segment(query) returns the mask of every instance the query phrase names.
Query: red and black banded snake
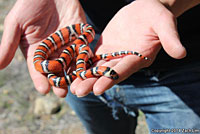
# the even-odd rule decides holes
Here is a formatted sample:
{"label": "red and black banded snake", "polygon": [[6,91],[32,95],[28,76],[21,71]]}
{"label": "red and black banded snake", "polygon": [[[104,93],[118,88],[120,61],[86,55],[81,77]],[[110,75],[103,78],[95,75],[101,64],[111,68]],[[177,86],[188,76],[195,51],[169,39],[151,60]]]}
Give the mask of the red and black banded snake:
{"label": "red and black banded snake", "polygon": [[[92,77],[101,76],[105,76],[115,80],[119,78],[118,74],[110,67],[103,66],[99,66],[87,69],[92,65],[99,60],[106,60],[110,59],[124,56],[129,55],[135,55],[140,57],[146,60],[149,60],[149,58],[142,56],[140,53],[132,51],[122,51],[104,54],[96,55],[91,55],[92,51],[88,45],[94,40],[95,32],[91,25],[82,23],[79,24],[76,24],[65,27],[59,30],[52,34],[40,43],[35,52],[33,62],[36,70],[42,73],[48,74],[47,76],[51,85],[58,87],[66,87],[72,83],[72,81],[78,77],[82,79],[86,79]],[[58,49],[70,42],[72,42],[72,44],[64,49],[58,58],[54,60],[48,60],[48,57]],[[65,70],[69,67],[71,62],[74,58],[76,61],[76,70],[71,73],[72,74],[67,74]],[[60,73],[63,72],[64,76],[57,76],[56,73]]]}

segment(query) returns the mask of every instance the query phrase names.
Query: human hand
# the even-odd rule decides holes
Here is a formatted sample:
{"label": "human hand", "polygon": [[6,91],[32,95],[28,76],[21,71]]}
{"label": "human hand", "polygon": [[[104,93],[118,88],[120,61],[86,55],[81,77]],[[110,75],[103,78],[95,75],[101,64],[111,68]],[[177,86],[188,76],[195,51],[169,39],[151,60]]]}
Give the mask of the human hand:
{"label": "human hand", "polygon": [[108,61],[99,61],[96,66],[100,66],[100,65],[112,67],[119,75],[119,80],[113,80],[109,78],[103,76],[99,78],[91,78],[84,80],[77,79],[72,83],[71,87],[71,91],[78,96],[84,96],[93,91],[97,95],[101,94],[114,85],[122,81],[128,77],[135,72],[142,68],[150,66],[162,46],[171,57],[178,59],[185,57],[186,53],[185,49],[180,42],[176,27],[176,21],[173,14],[166,8],[157,0],[148,0],[150,1],[142,0],[138,0],[121,9],[114,17],[109,23],[102,34],[100,41],[98,42],[98,46],[96,50],[96,54],[99,54],[124,50],[131,50],[136,51],[147,57],[152,59],[151,61],[147,61],[140,58],[136,56],[128,56],[121,58]]}
{"label": "human hand", "polygon": [[[0,69],[4,68],[10,63],[14,56],[16,50],[19,44],[22,51],[27,61],[28,68],[32,79],[37,90],[41,93],[45,94],[49,92],[50,88],[49,82],[46,77],[35,70],[33,63],[33,58],[34,52],[37,47],[41,41],[52,33],[56,30],[68,25],[75,23],[86,22],[85,16],[81,6],[80,5],[78,0],[18,0],[13,8],[7,16],[5,20],[4,27],[4,31],[0,48]],[[66,89],[57,88],[53,87],[53,90],[56,95],[61,97],[65,97],[67,93]],[[55,54],[55,55],[50,58],[59,56]]]}

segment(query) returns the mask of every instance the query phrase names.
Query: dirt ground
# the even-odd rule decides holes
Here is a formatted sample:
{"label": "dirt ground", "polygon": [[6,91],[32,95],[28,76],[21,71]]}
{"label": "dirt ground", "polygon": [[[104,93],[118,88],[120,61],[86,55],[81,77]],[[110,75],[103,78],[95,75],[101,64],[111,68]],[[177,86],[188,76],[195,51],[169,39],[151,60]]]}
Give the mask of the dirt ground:
{"label": "dirt ground", "polygon": [[[5,69],[0,71],[0,134],[61,134],[84,134],[85,132],[80,121],[75,114],[66,103],[64,99],[60,99],[52,93],[45,96],[40,95],[35,89],[28,73],[26,62],[19,49],[18,50],[11,64]],[[0,40],[2,35],[4,18],[14,4],[16,0],[0,0]],[[43,113],[38,115],[36,111],[36,103],[39,99],[46,100],[53,103],[48,104],[50,105],[52,104],[58,110],[51,113]],[[145,120],[144,114],[140,113],[136,134],[144,134],[148,133],[147,126]]]}

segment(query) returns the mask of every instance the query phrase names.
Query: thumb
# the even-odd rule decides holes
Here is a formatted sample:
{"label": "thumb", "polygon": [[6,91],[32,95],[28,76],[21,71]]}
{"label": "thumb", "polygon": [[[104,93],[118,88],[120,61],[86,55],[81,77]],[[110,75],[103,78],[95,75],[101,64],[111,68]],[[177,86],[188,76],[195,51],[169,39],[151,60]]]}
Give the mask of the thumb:
{"label": "thumb", "polygon": [[158,25],[155,26],[155,32],[157,33],[163,48],[164,48],[165,52],[172,57],[176,59],[181,59],[185,57],[186,55],[186,51],[185,47],[181,44],[177,30],[176,21],[176,20],[172,14],[167,14],[166,16],[164,15],[160,21]]}
{"label": "thumb", "polygon": [[0,47],[0,69],[2,69],[4,68],[10,63],[14,56],[17,48],[19,44],[21,35],[20,27],[18,23],[13,19],[12,18],[7,16],[6,20],[5,18],[4,26],[4,30]]}

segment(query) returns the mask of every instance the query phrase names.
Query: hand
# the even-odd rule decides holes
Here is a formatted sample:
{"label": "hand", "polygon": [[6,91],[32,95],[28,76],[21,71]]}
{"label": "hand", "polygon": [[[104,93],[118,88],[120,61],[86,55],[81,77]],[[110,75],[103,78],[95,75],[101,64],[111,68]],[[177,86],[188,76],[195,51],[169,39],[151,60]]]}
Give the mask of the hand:
{"label": "hand", "polygon": [[183,58],[187,54],[185,49],[180,42],[176,28],[176,21],[172,13],[166,8],[157,0],[138,0],[121,9],[114,17],[109,23],[102,34],[100,41],[98,42],[98,46],[96,50],[96,54],[99,54],[124,50],[131,50],[136,51],[152,59],[151,61],[147,61],[140,58],[136,56],[126,56],[126,57],[109,61],[99,61],[96,66],[102,65],[112,67],[119,75],[119,80],[113,80],[109,78],[103,76],[99,78],[92,78],[84,80],[77,79],[72,83],[71,87],[71,91],[78,96],[84,96],[93,91],[97,95],[101,94],[114,85],[122,81],[128,77],[135,72],[142,68],[150,66],[162,46],[168,54],[174,58],[179,59]]}
{"label": "hand", "polygon": [[[46,77],[35,70],[33,63],[33,55],[36,48],[40,42],[56,30],[68,25],[75,23],[86,22],[82,7],[80,5],[78,0],[18,0],[13,8],[8,15],[5,20],[4,27],[4,31],[0,48],[0,69],[4,68],[10,63],[14,56],[16,50],[19,44],[22,51],[27,61],[28,68],[32,79],[37,90],[41,93],[45,94],[49,92],[50,86],[48,82]],[[67,93],[67,90],[53,87],[53,90],[55,94],[61,97],[65,97]]]}

